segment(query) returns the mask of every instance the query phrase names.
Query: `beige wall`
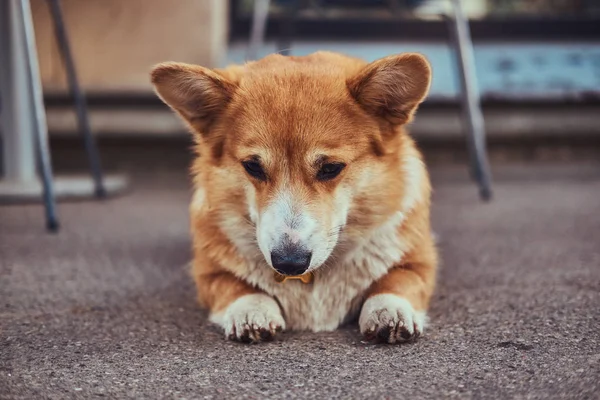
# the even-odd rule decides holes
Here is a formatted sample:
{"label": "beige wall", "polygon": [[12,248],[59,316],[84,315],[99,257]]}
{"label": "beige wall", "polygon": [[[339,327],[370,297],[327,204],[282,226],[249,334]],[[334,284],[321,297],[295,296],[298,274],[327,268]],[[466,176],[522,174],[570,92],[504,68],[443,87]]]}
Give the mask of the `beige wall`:
{"label": "beige wall", "polygon": [[[147,74],[153,64],[163,61],[180,61],[217,67],[226,51],[227,21],[227,0],[62,0],[63,11],[81,84],[88,91],[151,91]],[[31,0],[34,18],[42,79],[45,92],[64,91],[67,83],[55,39],[52,24],[46,0]]]}

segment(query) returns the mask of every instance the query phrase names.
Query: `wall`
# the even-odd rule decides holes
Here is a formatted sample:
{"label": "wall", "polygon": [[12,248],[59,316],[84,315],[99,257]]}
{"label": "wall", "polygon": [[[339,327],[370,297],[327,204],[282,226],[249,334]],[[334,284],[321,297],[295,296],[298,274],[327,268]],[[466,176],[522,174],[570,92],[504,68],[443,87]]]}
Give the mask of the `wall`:
{"label": "wall", "polygon": [[[142,92],[151,90],[148,80],[148,72],[153,64],[169,60],[201,64],[208,66],[218,66],[226,52],[227,20],[227,0],[63,0],[63,11],[81,84],[87,92],[127,91]],[[31,0],[43,85],[46,93],[63,92],[66,88],[66,78],[55,40],[52,22],[46,0]]]}

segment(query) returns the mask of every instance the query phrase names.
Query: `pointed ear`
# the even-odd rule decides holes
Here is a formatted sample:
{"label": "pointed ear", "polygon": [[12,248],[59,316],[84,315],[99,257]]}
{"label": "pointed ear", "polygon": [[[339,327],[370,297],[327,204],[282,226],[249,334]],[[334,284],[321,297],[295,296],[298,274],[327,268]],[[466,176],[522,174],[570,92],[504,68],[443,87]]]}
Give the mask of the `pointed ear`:
{"label": "pointed ear", "polygon": [[373,62],[364,67],[359,73],[347,82],[350,93],[365,110],[373,115],[383,118],[393,124],[398,125],[404,124],[410,121],[414,112],[419,104],[424,100],[429,90],[431,79],[431,69],[427,60],[421,55],[414,53],[407,53],[399,55],[391,56]]}
{"label": "pointed ear", "polygon": [[159,97],[195,129],[201,134],[206,134],[212,124],[224,110],[229,103],[236,89],[237,85],[216,72],[204,67],[180,63],[163,63],[154,67],[151,73],[151,80]]}

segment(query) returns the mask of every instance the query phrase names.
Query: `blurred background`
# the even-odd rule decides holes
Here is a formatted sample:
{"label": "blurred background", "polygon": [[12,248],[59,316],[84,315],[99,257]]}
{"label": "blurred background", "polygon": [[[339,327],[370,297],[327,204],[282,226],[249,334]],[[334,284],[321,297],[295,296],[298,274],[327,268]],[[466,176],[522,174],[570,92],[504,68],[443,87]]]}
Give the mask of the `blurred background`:
{"label": "blurred background", "polygon": [[[592,0],[463,0],[463,8],[470,22],[474,46],[476,70],[483,106],[490,158],[494,162],[507,159],[564,161],[568,159],[597,158],[600,133],[598,106],[600,99],[600,2]],[[63,0],[63,11],[80,82],[87,95],[92,129],[99,141],[105,166],[112,169],[131,157],[129,145],[151,147],[159,141],[161,152],[168,146],[183,147],[188,137],[181,124],[154,96],[148,81],[148,71],[154,63],[170,60],[219,67],[246,60],[254,2],[250,0],[180,0],[173,2],[154,0]],[[302,55],[321,49],[339,51],[370,60],[401,51],[417,51],[426,54],[433,64],[434,76],[431,93],[414,124],[413,132],[431,162],[463,162],[465,158],[464,132],[460,120],[458,73],[450,50],[447,23],[439,16],[448,10],[449,2],[432,0],[303,0],[297,13],[290,46],[291,54]],[[64,67],[59,54],[47,5],[44,0],[33,0],[32,4],[49,130],[53,151],[67,151],[71,143],[78,147],[75,114],[68,95]],[[264,44],[257,53],[260,57],[277,50],[276,43],[285,32],[286,22],[282,9],[286,2],[271,1]],[[79,150],[67,157],[54,157],[57,169],[85,163]],[[117,153],[127,148],[125,159]]]}

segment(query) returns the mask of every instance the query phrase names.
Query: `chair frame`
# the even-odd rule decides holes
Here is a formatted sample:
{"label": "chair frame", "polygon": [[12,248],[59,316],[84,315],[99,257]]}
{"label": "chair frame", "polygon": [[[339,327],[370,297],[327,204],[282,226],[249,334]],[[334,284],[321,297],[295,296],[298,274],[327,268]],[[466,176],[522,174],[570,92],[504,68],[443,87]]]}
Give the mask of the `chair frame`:
{"label": "chair frame", "polygon": [[[30,1],[26,0],[4,0],[0,6],[0,27],[4,36],[0,48],[3,70],[1,85],[6,170],[7,178],[14,181],[29,181],[35,173],[32,158],[36,159],[42,183],[43,191],[42,195],[45,208],[46,228],[53,233],[59,230],[59,221],[56,209],[56,202],[47,125]],[[102,199],[107,194],[104,184],[99,154],[95,140],[91,132],[85,98],[79,84],[62,13],[60,0],[47,0],[54,24],[55,35],[66,71],[69,88],[76,110],[78,126],[87,155],[94,184],[94,196]],[[8,154],[15,149],[19,149],[18,154]]]}
{"label": "chair frame", "polygon": [[[450,45],[455,55],[460,84],[460,99],[463,125],[466,129],[466,139],[469,156],[470,174],[472,179],[477,183],[480,198],[485,201],[492,200],[492,180],[486,148],[486,137],[479,90],[476,75],[473,46],[468,21],[464,13],[460,0],[446,0],[451,2],[452,8],[452,16],[447,16]],[[264,45],[270,0],[255,0],[251,31],[247,56],[248,60],[256,60],[260,48]],[[295,17],[299,4],[299,0],[289,0],[283,20],[284,35],[278,41],[278,52],[284,55],[289,55],[293,34]]]}

